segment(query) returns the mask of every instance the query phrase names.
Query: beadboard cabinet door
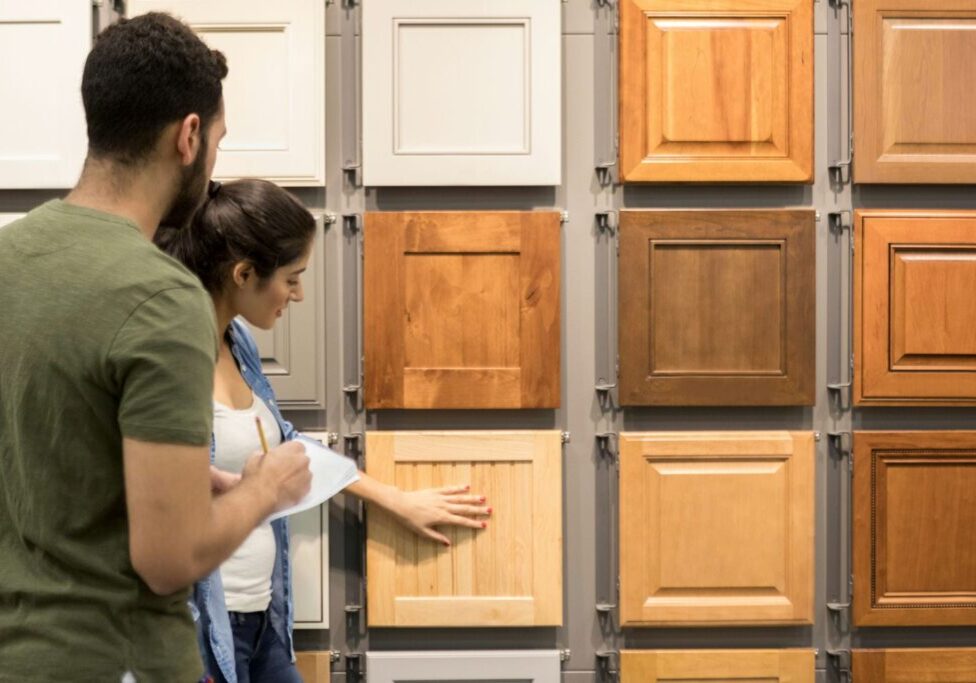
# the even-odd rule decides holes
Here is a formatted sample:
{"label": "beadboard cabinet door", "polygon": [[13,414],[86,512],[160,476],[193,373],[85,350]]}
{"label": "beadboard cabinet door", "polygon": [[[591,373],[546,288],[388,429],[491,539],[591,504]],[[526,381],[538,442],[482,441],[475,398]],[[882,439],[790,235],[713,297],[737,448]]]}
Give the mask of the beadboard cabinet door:
{"label": "beadboard cabinet door", "polygon": [[623,405],[810,405],[814,404],[815,364],[815,212],[807,210],[738,211],[630,210],[621,212],[619,263],[619,308],[620,400]]}
{"label": "beadboard cabinet door", "polygon": [[976,679],[976,648],[959,648],[943,649],[900,649],[856,650],[852,651],[852,676],[860,683],[970,683]]}
{"label": "beadboard cabinet door", "polygon": [[368,683],[559,683],[561,678],[559,650],[511,650],[493,651],[489,650],[467,651],[456,651],[366,652],[366,679]]}
{"label": "beadboard cabinet door", "polygon": [[912,405],[955,406],[976,405],[976,268],[976,211],[894,211],[866,210],[855,212],[855,359],[854,400],[859,405]]}
{"label": "beadboard cabinet door", "polygon": [[362,5],[363,177],[366,186],[559,185],[561,181],[562,100],[561,43],[561,4],[559,0],[372,0]]}
{"label": "beadboard cabinet door", "polygon": [[854,432],[854,623],[859,626],[949,626],[976,625],[976,435],[974,431],[930,431],[922,432]]}
{"label": "beadboard cabinet door", "polygon": [[620,617],[622,626],[687,626],[787,624],[813,624],[814,570],[814,437],[810,432],[682,432],[624,433],[620,437]]}
{"label": "beadboard cabinet door", "polygon": [[415,432],[371,432],[366,435],[366,470],[371,476],[405,490],[469,484],[472,492],[486,496],[493,511],[485,529],[441,528],[451,542],[450,548],[411,533],[381,509],[369,506],[367,521],[367,622],[370,627],[553,626],[562,625],[562,513],[561,440],[559,431]]}
{"label": "beadboard cabinet door", "polygon": [[747,3],[735,0],[622,0],[620,7],[620,171],[623,182],[811,182],[813,169],[813,74],[813,0],[753,0]]}
{"label": "beadboard cabinet door", "polygon": [[128,0],[128,15],[133,16],[151,11],[167,11],[186,21],[210,47],[222,51],[228,59],[229,73],[223,84],[227,133],[221,143],[213,176],[219,180],[247,177],[263,178],[288,186],[322,186],[325,181],[325,1],[315,0]]}
{"label": "beadboard cabinet door", "polygon": [[814,651],[785,649],[778,650],[625,650],[620,653],[621,671],[621,683],[673,683],[679,681],[699,683],[730,683],[734,681],[744,683],[813,683],[815,679]]}
{"label": "beadboard cabinet door", "polygon": [[0,189],[72,188],[80,175],[87,148],[86,124],[80,89],[84,66],[92,41],[91,4],[80,0],[34,0],[20,3],[12,0],[0,3],[0,147]]}
{"label": "beadboard cabinet door", "polygon": [[[295,629],[329,629],[329,501],[324,504],[289,518],[290,550],[290,561],[294,602]],[[311,438],[327,443],[328,433],[304,432]]]}
{"label": "beadboard cabinet door", "polygon": [[379,212],[366,214],[364,235],[365,399],[367,408],[556,408],[560,402],[560,224],[557,212],[441,212],[415,213]]}
{"label": "beadboard cabinet door", "polygon": [[855,133],[854,181],[860,183],[976,183],[976,89],[976,7],[971,0],[858,0],[854,5],[854,81]]}

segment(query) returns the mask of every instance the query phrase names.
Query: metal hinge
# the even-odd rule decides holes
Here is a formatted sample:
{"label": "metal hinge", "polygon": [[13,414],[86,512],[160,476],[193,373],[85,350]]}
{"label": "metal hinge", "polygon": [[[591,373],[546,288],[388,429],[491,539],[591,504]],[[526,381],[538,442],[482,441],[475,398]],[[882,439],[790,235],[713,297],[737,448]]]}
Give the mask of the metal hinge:
{"label": "metal hinge", "polygon": [[853,677],[851,651],[847,649],[841,649],[833,650],[829,648],[825,650],[829,660],[833,663],[836,670],[845,677],[846,683],[853,683]]}
{"label": "metal hinge", "polygon": [[350,232],[358,234],[362,232],[362,216],[358,213],[351,213],[342,215],[344,226],[348,228]]}
{"label": "metal hinge", "polygon": [[617,461],[619,454],[618,434],[614,432],[602,432],[595,435],[598,447],[601,453],[608,457],[615,462]]}
{"label": "metal hinge", "polygon": [[598,229],[611,235],[615,235],[618,224],[618,216],[616,211],[610,210],[595,213]]}
{"label": "metal hinge", "polygon": [[612,649],[604,649],[602,650],[597,650],[595,654],[597,661],[597,669],[604,675],[604,679],[619,680],[619,651]]}
{"label": "metal hinge", "polygon": [[571,433],[568,431],[562,431],[560,435],[561,443],[565,444],[570,443],[571,439]]}

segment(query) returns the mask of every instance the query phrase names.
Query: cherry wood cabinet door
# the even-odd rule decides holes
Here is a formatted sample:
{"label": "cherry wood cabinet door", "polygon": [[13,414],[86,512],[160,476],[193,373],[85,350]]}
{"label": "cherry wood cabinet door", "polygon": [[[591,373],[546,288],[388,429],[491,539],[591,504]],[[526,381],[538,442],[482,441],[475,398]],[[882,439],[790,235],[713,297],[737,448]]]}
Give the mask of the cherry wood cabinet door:
{"label": "cherry wood cabinet door", "polygon": [[859,405],[976,405],[976,215],[976,211],[899,211],[863,210],[855,213],[855,360],[854,399]]}
{"label": "cherry wood cabinet door", "polygon": [[808,210],[739,211],[634,210],[621,212],[619,271],[619,306],[620,400],[623,405],[808,405],[814,404],[815,364],[815,214]]}
{"label": "cherry wood cabinet door", "polygon": [[557,212],[379,212],[366,214],[364,240],[365,392],[366,408],[556,408],[560,402],[560,220]]}
{"label": "cherry wood cabinet door", "polygon": [[675,683],[679,681],[694,683],[813,683],[815,679],[815,663],[813,650],[782,649],[778,650],[627,650],[621,651],[621,683]]}
{"label": "cherry wood cabinet door", "polygon": [[854,438],[854,622],[860,626],[897,626],[976,625],[976,435],[976,431],[928,431],[924,432],[856,432]]}
{"label": "cherry wood cabinet door", "polygon": [[858,0],[854,5],[854,93],[856,153],[854,157],[854,181],[862,183],[976,183],[976,88],[976,7],[971,0]]}
{"label": "cherry wood cabinet door", "polygon": [[976,648],[954,648],[952,649],[903,649],[857,650],[852,651],[853,675],[859,683],[972,683],[976,678]]}
{"label": "cherry wood cabinet door", "polygon": [[674,626],[800,624],[813,622],[814,572],[814,434],[807,432],[686,432],[624,433],[620,440],[620,619],[623,626]]}
{"label": "cherry wood cabinet door", "polygon": [[623,182],[811,182],[813,165],[813,38],[813,0],[621,0],[620,7],[619,115],[620,119],[620,171]]}
{"label": "cherry wood cabinet door", "polygon": [[486,496],[493,511],[485,529],[445,528],[451,547],[415,535],[379,508],[369,507],[367,522],[368,625],[373,627],[532,626],[557,626],[562,624],[562,515],[561,440],[559,431],[488,431],[479,432],[371,432],[366,435],[366,472],[382,482],[396,485],[405,490],[469,484],[473,492]]}

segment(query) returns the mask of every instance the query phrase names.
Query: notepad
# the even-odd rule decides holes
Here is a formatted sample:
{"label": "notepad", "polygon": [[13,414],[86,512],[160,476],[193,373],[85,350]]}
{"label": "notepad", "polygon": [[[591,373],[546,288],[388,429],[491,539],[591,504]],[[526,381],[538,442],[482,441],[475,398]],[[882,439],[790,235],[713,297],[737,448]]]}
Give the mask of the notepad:
{"label": "notepad", "polygon": [[355,461],[327,448],[317,441],[299,436],[299,439],[305,447],[306,454],[309,458],[309,468],[312,474],[312,480],[309,492],[295,505],[272,514],[267,520],[270,521],[300,513],[320,505],[355,481],[359,479],[358,471]]}

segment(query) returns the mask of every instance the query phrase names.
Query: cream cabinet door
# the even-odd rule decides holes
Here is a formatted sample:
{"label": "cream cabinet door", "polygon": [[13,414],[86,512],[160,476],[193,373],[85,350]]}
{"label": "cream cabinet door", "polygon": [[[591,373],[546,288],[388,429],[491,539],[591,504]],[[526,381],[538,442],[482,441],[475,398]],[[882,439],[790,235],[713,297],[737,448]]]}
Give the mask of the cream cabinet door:
{"label": "cream cabinet door", "polygon": [[325,184],[325,1],[317,0],[128,0],[128,14],[132,16],[151,11],[167,11],[181,18],[193,27],[209,46],[224,52],[230,71],[224,82],[225,112],[228,132],[220,145],[214,177],[221,180],[244,177],[259,177],[290,186],[319,186]]}
{"label": "cream cabinet door", "polygon": [[363,176],[365,185],[559,185],[561,176],[561,2],[555,0],[411,0],[370,0],[363,4]]}
{"label": "cream cabinet door", "polygon": [[[328,629],[329,623],[329,501],[324,504],[289,518],[290,548],[290,564],[292,576],[296,629]],[[327,443],[327,433],[305,432],[305,435]]]}
{"label": "cream cabinet door", "polygon": [[25,3],[11,0],[0,3],[0,104],[0,189],[51,188],[70,188],[78,181],[87,148],[86,124],[80,89],[84,64],[91,45],[91,4],[82,0],[34,0]]}
{"label": "cream cabinet door", "polygon": [[0,228],[2,228],[16,220],[17,220],[25,216],[27,214],[19,213],[0,213]]}

